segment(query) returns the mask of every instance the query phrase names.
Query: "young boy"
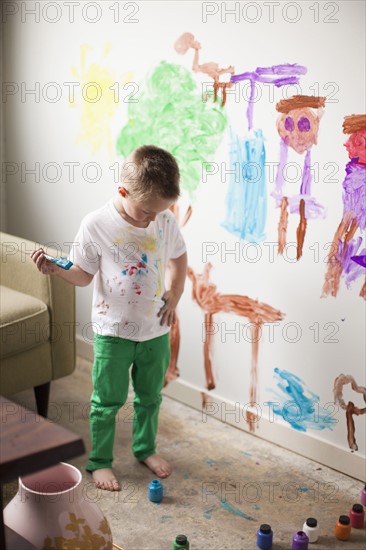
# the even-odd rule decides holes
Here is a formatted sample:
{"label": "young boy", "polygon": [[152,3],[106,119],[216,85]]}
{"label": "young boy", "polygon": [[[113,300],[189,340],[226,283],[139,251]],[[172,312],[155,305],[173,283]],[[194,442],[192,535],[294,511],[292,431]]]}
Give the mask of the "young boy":
{"label": "young boy", "polygon": [[[35,250],[31,255],[41,273],[56,275],[77,286],[86,286],[94,279],[92,316],[94,339],[93,392],[91,398],[90,425],[92,449],[86,469],[91,472],[97,487],[107,490],[120,490],[120,485],[112,469],[116,414],[127,400],[129,381],[129,369],[132,364],[132,380],[134,392],[133,452],[137,459],[145,464],[159,477],[167,477],[171,472],[171,465],[156,453],[156,437],[164,376],[170,360],[170,326],[175,320],[175,309],[183,292],[187,266],[186,247],[173,215],[168,209],[179,197],[179,169],[174,157],[165,150],[151,145],[138,148],[128,157],[122,169],[122,183],[115,198],[83,219],[70,254],[73,265],[67,272],[47,259],[42,248]],[[165,268],[169,262],[170,272],[170,289],[165,289]]]}

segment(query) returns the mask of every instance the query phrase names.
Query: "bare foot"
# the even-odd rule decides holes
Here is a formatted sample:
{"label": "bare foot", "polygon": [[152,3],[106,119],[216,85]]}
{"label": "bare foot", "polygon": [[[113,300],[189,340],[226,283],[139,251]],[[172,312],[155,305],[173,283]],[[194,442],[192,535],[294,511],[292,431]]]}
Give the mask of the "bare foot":
{"label": "bare foot", "polygon": [[114,474],[112,469],[108,468],[101,468],[90,472],[94,480],[96,487],[104,490],[115,491],[120,491],[121,489],[120,485],[117,479]]}
{"label": "bare foot", "polygon": [[157,454],[153,454],[144,460],[142,462],[148,466],[150,470],[154,473],[159,477],[164,478],[168,477],[172,473],[172,469],[169,463],[164,459]]}

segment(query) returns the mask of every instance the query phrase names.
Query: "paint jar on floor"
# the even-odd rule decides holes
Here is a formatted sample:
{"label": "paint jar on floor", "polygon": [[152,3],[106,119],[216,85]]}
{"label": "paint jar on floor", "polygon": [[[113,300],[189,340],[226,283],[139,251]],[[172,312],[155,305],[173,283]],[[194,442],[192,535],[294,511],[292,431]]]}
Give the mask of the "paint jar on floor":
{"label": "paint jar on floor", "polygon": [[173,544],[173,550],[189,550],[189,542],[186,536],[181,534],[179,536],[178,534]]}
{"label": "paint jar on floor", "polygon": [[309,538],[306,533],[302,531],[298,531],[293,537],[292,546],[292,550],[308,550]]}
{"label": "paint jar on floor", "polygon": [[307,519],[304,523],[303,528],[303,532],[305,532],[309,539],[309,543],[315,543],[318,539],[319,535],[319,531],[317,521],[315,518],[307,518]]}
{"label": "paint jar on floor", "polygon": [[271,530],[271,526],[267,524],[262,524],[258,530],[257,533],[257,547],[263,550],[268,550],[272,548],[273,538],[273,531]]}
{"label": "paint jar on floor", "polygon": [[343,515],[341,515],[338,520],[336,524],[335,533],[336,538],[340,540],[347,541],[350,537],[351,531],[351,527],[350,520],[349,516]]}
{"label": "paint jar on floor", "polygon": [[156,503],[160,503],[162,501],[163,497],[163,486],[159,480],[152,480],[148,486],[148,496],[149,500]]}
{"label": "paint jar on floor", "polygon": [[362,491],[361,494],[361,504],[364,506],[366,506],[366,483],[365,486]]}
{"label": "paint jar on floor", "polygon": [[363,508],[364,507],[360,504],[354,504],[351,509],[350,512],[350,519],[351,527],[359,529],[362,529],[364,525],[365,514]]}

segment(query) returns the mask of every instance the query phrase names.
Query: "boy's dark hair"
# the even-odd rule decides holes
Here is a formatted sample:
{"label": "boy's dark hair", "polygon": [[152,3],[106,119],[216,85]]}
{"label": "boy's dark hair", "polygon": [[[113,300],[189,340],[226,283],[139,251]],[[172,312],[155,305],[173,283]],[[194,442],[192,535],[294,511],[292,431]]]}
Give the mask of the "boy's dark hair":
{"label": "boy's dark hair", "polygon": [[143,145],[135,150],[130,156],[128,161],[123,165],[121,177],[123,183],[124,181],[133,199],[144,200],[153,197],[158,197],[162,199],[170,199],[175,200],[179,197],[180,191],[179,185],[180,179],[179,167],[173,155],[165,150],[153,145]]}

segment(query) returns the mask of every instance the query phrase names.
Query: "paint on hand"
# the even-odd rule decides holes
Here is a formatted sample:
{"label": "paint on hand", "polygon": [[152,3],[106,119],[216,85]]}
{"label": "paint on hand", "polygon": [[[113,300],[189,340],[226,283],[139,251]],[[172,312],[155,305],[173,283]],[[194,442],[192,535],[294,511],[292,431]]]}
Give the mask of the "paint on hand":
{"label": "paint on hand", "polygon": [[238,136],[232,134],[230,152],[230,174],[229,185],[226,197],[226,218],[222,225],[227,230],[241,239],[253,242],[262,241],[265,237],[265,227],[267,211],[267,200],[265,170],[265,150],[262,130],[250,130],[248,135],[241,141]]}
{"label": "paint on hand", "polygon": [[269,391],[274,394],[277,402],[272,402],[273,406],[273,410],[276,415],[280,416],[295,429],[304,432],[310,429],[315,430],[333,429],[334,424],[339,421],[331,416],[334,411],[320,407],[320,397],[306,387],[306,384],[299,377],[288,371],[275,368],[275,379],[277,379],[277,385],[281,393],[271,388]]}
{"label": "paint on hand", "polygon": [[223,134],[227,124],[227,117],[222,108],[209,102],[203,102],[198,84],[193,80],[190,71],[179,65],[172,64],[162,61],[140,86],[139,103],[128,103],[128,123],[121,129],[117,142],[117,152],[126,158],[136,148],[146,143],[154,144],[167,150],[175,156],[179,166],[181,177],[181,185],[192,197],[201,180],[202,163],[210,161],[222,139]]}

